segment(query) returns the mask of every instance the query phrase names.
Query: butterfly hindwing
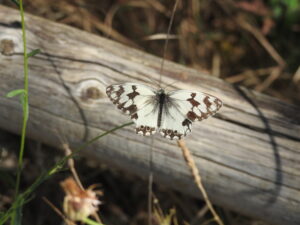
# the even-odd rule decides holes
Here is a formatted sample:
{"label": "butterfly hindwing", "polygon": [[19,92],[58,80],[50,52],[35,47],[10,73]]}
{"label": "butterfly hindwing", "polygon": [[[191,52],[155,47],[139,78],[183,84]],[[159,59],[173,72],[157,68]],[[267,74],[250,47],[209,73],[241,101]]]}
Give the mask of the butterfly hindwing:
{"label": "butterfly hindwing", "polygon": [[107,87],[106,92],[111,101],[124,113],[130,115],[132,120],[136,123],[136,133],[146,136],[156,133],[157,128],[158,107],[155,104],[155,99],[156,95],[154,89],[145,85],[138,84],[134,83],[123,83],[125,84],[111,85]]}
{"label": "butterfly hindwing", "polygon": [[181,139],[184,135],[185,137],[188,132],[191,132],[191,123],[182,112],[178,106],[177,108],[176,102],[172,102],[174,103],[167,104],[170,106],[167,106],[163,109],[162,114],[162,122],[160,127],[160,131],[161,135],[172,140],[175,139]]}

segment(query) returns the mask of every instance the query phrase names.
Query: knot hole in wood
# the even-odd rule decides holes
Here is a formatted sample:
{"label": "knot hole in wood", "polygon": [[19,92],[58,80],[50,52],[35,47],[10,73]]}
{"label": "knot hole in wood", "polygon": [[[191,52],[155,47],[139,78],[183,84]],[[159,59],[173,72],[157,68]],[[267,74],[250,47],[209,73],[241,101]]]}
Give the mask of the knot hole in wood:
{"label": "knot hole in wood", "polygon": [[92,104],[96,103],[104,98],[106,98],[105,90],[105,86],[99,81],[95,79],[87,79],[89,80],[84,80],[79,82],[76,88],[76,96],[78,96],[82,102],[88,104]]}
{"label": "knot hole in wood", "polygon": [[14,52],[14,48],[15,46],[13,40],[9,39],[3,39],[1,40],[0,41],[0,53],[4,55],[9,56],[13,54]]}

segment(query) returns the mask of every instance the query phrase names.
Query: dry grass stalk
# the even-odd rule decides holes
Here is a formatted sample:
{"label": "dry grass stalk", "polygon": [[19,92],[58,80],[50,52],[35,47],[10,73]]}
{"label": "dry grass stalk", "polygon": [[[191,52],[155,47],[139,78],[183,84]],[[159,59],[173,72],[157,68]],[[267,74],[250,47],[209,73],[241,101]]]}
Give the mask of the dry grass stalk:
{"label": "dry grass stalk", "polygon": [[192,157],[189,150],[186,146],[184,141],[183,140],[179,140],[178,142],[177,140],[178,145],[181,149],[185,160],[186,161],[188,166],[191,171],[195,182],[198,188],[202,194],[205,202],[206,202],[207,205],[214,217],[214,220],[220,225],[224,225],[223,221],[220,218],[213,207],[212,203],[211,202],[208,197],[207,193],[202,183],[201,177],[198,169],[196,166],[195,162]]}
{"label": "dry grass stalk", "polygon": [[265,90],[277,79],[278,79],[278,78],[282,73],[282,67],[278,66],[278,67],[274,69],[268,77],[269,78],[265,79],[262,83],[257,84],[257,86],[255,88],[256,91],[260,91],[261,92]]}
{"label": "dry grass stalk", "polygon": [[297,85],[297,84],[300,80],[300,66],[299,66],[293,77],[293,79],[292,79],[295,84]]}
{"label": "dry grass stalk", "polygon": [[257,70],[245,70],[244,72],[230,76],[224,79],[228,82],[231,83],[235,83],[242,82],[251,76],[257,77],[262,76],[264,76],[270,74],[273,70],[277,68],[277,66],[272,66],[272,67],[256,69]]}
{"label": "dry grass stalk", "polygon": [[267,39],[258,29],[247,22],[242,18],[237,18],[236,21],[242,28],[253,34],[253,35],[260,43],[266,50],[270,55],[278,64],[281,68],[285,67],[286,63],[285,61],[276,50],[270,43]]}
{"label": "dry grass stalk", "polygon": [[[81,190],[84,190],[84,188],[82,184],[75,168],[74,158],[73,160],[73,158],[69,158],[68,160],[68,164],[69,168],[71,171],[73,176]],[[64,143],[63,146],[62,146],[65,152],[66,157],[67,156],[71,154],[72,154],[72,152],[68,145]]]}
{"label": "dry grass stalk", "polygon": [[[78,187],[79,188],[80,188],[82,192],[86,191],[83,186],[77,172],[75,168],[75,163],[73,158],[69,158],[71,159],[68,159],[68,165],[71,172],[75,180]],[[67,156],[71,154],[73,154],[72,153],[71,149],[70,149],[68,144],[64,143],[62,146],[65,152],[66,157]],[[95,212],[92,214],[94,218],[95,218],[97,222],[102,223],[100,218],[98,214]],[[89,187],[89,190],[93,189],[94,186],[97,186],[95,185],[93,185]],[[100,196],[101,194],[102,196],[102,192],[98,192]],[[97,193],[96,191],[95,193]]]}
{"label": "dry grass stalk", "polygon": [[43,197],[43,199],[42,197],[43,201],[47,202],[45,203],[47,204],[63,219],[67,225],[76,225],[76,223],[66,217],[54,204],[50,202],[47,198]]}

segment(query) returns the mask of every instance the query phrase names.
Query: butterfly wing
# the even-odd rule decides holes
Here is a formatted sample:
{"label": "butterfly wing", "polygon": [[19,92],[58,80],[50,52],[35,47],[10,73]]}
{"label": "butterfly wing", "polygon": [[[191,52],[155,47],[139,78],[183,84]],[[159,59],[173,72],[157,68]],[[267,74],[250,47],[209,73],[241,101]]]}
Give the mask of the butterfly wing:
{"label": "butterfly wing", "polygon": [[222,101],[215,97],[205,93],[192,91],[182,90],[172,91],[167,94],[168,97],[162,113],[162,123],[160,127],[160,132],[164,137],[172,139],[180,139],[188,133],[191,132],[191,128],[192,122],[196,121],[196,120],[200,121],[209,117],[215,114],[219,110],[222,105]]}
{"label": "butterfly wing", "polygon": [[142,135],[147,136],[155,133],[157,129],[158,107],[155,98],[156,97],[155,90],[148,86],[134,83],[125,83],[123,84],[111,85],[106,88],[106,93],[112,102],[124,113],[131,116],[131,119],[135,122],[136,126],[136,133]]}

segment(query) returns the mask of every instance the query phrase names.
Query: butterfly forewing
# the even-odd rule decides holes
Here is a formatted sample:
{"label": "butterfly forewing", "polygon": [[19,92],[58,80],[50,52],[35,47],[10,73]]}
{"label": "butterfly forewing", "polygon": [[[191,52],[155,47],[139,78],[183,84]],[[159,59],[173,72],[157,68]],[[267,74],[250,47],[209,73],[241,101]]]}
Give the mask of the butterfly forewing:
{"label": "butterfly forewing", "polygon": [[107,87],[106,92],[111,101],[124,113],[130,115],[132,120],[136,123],[136,133],[146,136],[150,135],[155,133],[157,128],[158,108],[155,101],[156,97],[155,90],[150,87],[144,85],[133,83],[123,83],[125,84],[111,85]]}
{"label": "butterfly forewing", "polygon": [[222,101],[219,99],[211,95],[200,92],[184,90],[180,90],[176,91],[173,91],[168,93],[169,96],[172,102],[176,103],[177,107],[180,107],[180,111],[186,115],[187,119],[188,119],[193,122],[196,120],[200,121],[209,117],[213,115],[219,110],[222,105]]}

